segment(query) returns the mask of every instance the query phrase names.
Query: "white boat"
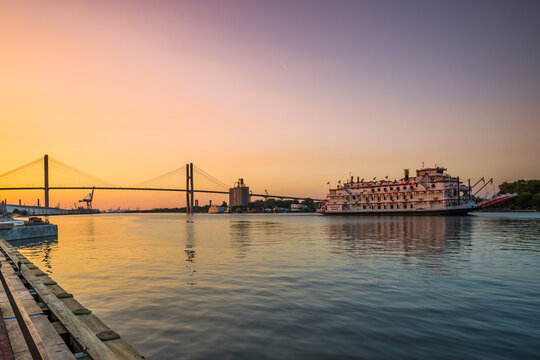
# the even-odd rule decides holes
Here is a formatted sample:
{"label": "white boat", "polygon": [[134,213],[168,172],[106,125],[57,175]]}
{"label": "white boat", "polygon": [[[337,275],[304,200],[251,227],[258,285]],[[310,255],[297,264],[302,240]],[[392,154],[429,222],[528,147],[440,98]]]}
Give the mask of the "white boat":
{"label": "white boat", "polygon": [[[447,168],[436,166],[435,167],[418,169],[414,177],[409,176],[409,169],[404,169],[404,177],[399,180],[391,180],[387,177],[383,180],[364,181],[357,178],[356,182],[353,177],[343,183],[339,182],[338,186],[330,189],[326,200],[322,204],[318,212],[327,215],[366,215],[409,214],[414,215],[465,214],[480,207],[473,199],[472,189],[476,184],[471,187],[469,180],[467,185],[460,181],[459,177],[454,177],[446,173]],[[515,194],[498,196],[481,205],[482,208],[516,196]]]}
{"label": "white boat", "polygon": [[221,206],[211,205],[209,208],[209,213],[211,214],[215,214],[224,213],[225,211],[225,207]]}

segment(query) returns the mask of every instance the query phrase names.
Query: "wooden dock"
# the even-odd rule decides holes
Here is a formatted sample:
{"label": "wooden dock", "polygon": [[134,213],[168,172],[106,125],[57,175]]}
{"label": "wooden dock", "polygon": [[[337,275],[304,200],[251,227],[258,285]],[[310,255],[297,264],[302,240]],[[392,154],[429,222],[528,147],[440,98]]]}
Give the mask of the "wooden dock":
{"label": "wooden dock", "polygon": [[44,272],[36,267],[5,240],[0,239],[0,311],[2,316],[0,322],[0,360],[7,359],[23,360],[50,359],[145,359],[138,352],[90,311],[82,305]]}

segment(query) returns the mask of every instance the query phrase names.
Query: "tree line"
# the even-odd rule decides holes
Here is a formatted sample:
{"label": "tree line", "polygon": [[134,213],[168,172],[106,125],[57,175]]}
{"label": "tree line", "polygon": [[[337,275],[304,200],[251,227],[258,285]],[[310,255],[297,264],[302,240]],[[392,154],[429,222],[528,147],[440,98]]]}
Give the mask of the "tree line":
{"label": "tree line", "polygon": [[508,194],[515,193],[519,195],[515,198],[511,199],[498,204],[492,207],[497,209],[520,210],[540,210],[540,180],[519,180],[512,182],[504,182],[499,185],[500,193],[503,194]]}

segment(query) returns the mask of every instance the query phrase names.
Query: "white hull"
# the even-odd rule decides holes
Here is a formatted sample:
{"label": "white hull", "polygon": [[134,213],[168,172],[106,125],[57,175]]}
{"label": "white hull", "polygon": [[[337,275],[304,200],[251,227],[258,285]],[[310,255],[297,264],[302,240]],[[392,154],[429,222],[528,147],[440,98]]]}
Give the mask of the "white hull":
{"label": "white hull", "polygon": [[475,207],[455,207],[457,208],[439,209],[432,209],[402,210],[383,210],[359,211],[351,210],[329,211],[321,210],[317,212],[327,215],[370,215],[374,216],[385,215],[428,215],[426,216],[435,215],[464,215],[475,209]]}

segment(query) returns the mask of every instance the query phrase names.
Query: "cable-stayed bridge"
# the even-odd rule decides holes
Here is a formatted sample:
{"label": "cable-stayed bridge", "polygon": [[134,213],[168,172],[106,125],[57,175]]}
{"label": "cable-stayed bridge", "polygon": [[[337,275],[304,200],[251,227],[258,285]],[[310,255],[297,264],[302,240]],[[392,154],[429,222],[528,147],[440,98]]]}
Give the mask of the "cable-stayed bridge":
{"label": "cable-stayed bridge", "polygon": [[[44,195],[44,208],[50,208],[50,190],[91,190],[93,195],[94,190],[146,191],[175,192],[186,192],[186,208],[188,213],[194,211],[194,193],[223,194],[230,196],[235,190],[207,172],[191,163],[132,186],[117,186],[105,180],[85,172],[45,155],[45,156],[23,165],[0,175],[0,191],[25,190],[42,190]],[[264,194],[250,193],[248,198],[255,197],[295,200],[302,200],[306,197],[299,197],[283,195],[276,195],[268,194],[265,190]],[[180,184],[180,180],[185,176],[185,187],[163,186],[164,183]],[[195,177],[198,183],[204,184],[207,188],[199,187],[195,188]]]}

